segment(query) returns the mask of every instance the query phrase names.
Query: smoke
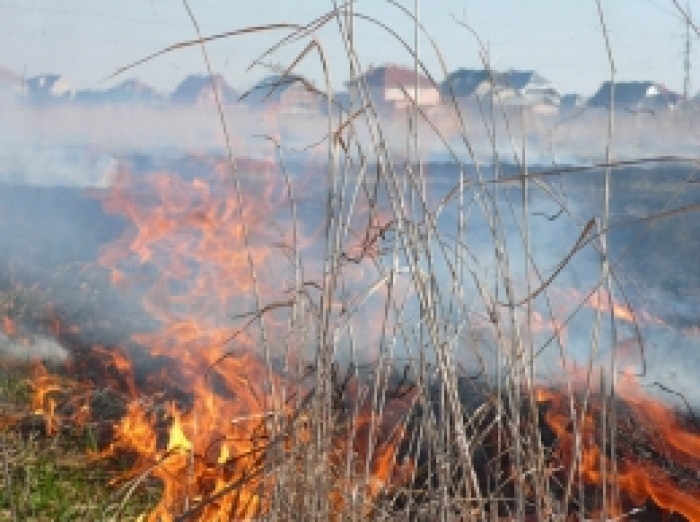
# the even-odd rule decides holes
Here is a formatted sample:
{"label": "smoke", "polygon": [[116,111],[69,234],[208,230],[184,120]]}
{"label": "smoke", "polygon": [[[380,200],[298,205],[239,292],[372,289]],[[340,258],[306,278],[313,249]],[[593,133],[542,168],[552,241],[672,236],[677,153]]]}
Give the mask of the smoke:
{"label": "smoke", "polygon": [[[115,290],[104,273],[96,275],[94,263],[102,249],[130,226],[123,218],[106,214],[100,203],[84,189],[109,190],[119,172],[126,170],[138,177],[153,171],[176,172],[185,178],[205,174],[212,164],[204,158],[225,162],[226,142],[216,107],[85,107],[74,105],[36,107],[3,100],[4,124],[0,124],[0,234],[0,264],[5,286],[19,283],[44,287],[48,300],[66,312],[89,308],[112,318],[111,328],[96,327],[86,336],[101,342],[120,329],[124,338],[139,330],[138,321],[115,319],[138,315],[137,297]],[[466,110],[462,127],[451,108],[443,106],[424,115],[432,120],[419,126],[419,140],[433,197],[427,204],[432,210],[455,187],[458,178],[453,159],[461,161],[471,180],[475,175],[473,159],[482,166],[502,162],[501,176],[515,176],[523,159],[533,169],[557,164],[584,165],[604,159],[608,112],[601,110],[585,110],[567,115],[546,115],[516,111],[496,112],[496,125],[488,127],[479,111]],[[626,255],[617,269],[636,308],[648,308],[670,326],[652,325],[644,331],[649,337],[647,356],[658,380],[688,382],[689,355],[696,343],[670,327],[686,329],[698,325],[697,305],[693,290],[700,287],[694,267],[677,264],[667,253],[669,240],[684,259],[700,255],[674,234],[678,229],[693,235],[692,218],[647,232],[644,240],[630,253],[625,251],[644,230],[629,226],[613,230],[610,241],[613,258]],[[525,282],[526,268],[522,226],[524,211],[528,214],[532,264],[542,271],[535,287],[565,258],[587,222],[601,217],[600,170],[560,177],[531,187],[529,208],[523,210],[521,190],[510,185],[500,191],[498,210],[503,243],[507,249],[513,280]],[[294,179],[297,206],[305,235],[312,237],[324,218],[322,183],[308,182],[322,170],[327,159],[328,120],[323,114],[286,114],[238,105],[223,108],[234,157],[278,159],[275,143],[280,143]],[[693,114],[682,112],[635,113],[618,111],[613,146],[615,160],[655,156],[692,154],[699,139],[691,129]],[[623,222],[661,210],[691,171],[665,165],[614,171],[612,223]],[[466,202],[474,208],[463,236],[482,281],[495,280],[495,243],[471,189]],[[593,241],[569,261],[554,281],[559,288],[588,291],[598,285],[600,258]],[[381,114],[384,144],[399,161],[411,147],[408,113]],[[572,319],[566,327],[568,358],[581,362],[591,353],[590,310]],[[353,317],[354,326],[367,332],[365,349],[369,355],[380,332],[369,332],[374,306],[380,307],[384,295],[379,291],[367,298],[366,306]],[[440,211],[437,224],[446,238],[456,237],[460,198],[451,198]],[[40,339],[27,348],[5,340],[12,353],[61,357],[51,340]],[[437,251],[433,268],[445,295],[450,295],[453,273]],[[348,293],[362,297],[362,286],[376,276],[369,262],[357,265],[357,286]],[[540,359],[540,367],[558,368],[561,346],[553,340]],[[308,278],[320,275],[320,247],[306,248]],[[558,306],[555,319],[564,320],[572,307],[537,300],[544,321],[549,306]],[[289,231],[289,206],[277,210],[279,229]],[[408,306],[395,321],[416,321],[417,311]],[[479,296],[472,279],[465,277],[463,291],[470,296]],[[360,125],[358,140],[369,145],[374,138]],[[617,338],[634,338],[634,330],[625,324]],[[537,333],[539,342],[545,342],[554,334],[551,329]],[[472,310],[485,318],[489,312],[483,303]],[[86,298],[83,288],[87,279],[95,297]],[[481,167],[487,180],[495,176],[493,169]],[[686,191],[683,202],[694,202],[692,191]],[[663,357],[667,346],[674,346],[673,357]],[[355,227],[358,239],[364,222],[360,219]],[[75,318],[78,323],[87,322],[81,311]],[[633,292],[642,280],[645,292]],[[527,287],[522,282],[517,291],[524,295]],[[369,153],[365,159],[370,163],[377,158]],[[386,200],[378,206],[389,212]],[[605,346],[601,358],[613,348]]]}
{"label": "smoke", "polygon": [[69,353],[56,339],[43,336],[35,336],[31,338],[17,339],[8,336],[0,331],[0,359],[8,359],[16,361],[32,361],[38,359],[45,361],[59,363],[66,362],[69,358]]}
{"label": "smoke", "polygon": [[0,126],[0,183],[19,185],[89,187],[103,188],[110,185],[120,158],[138,154],[156,157],[171,157],[191,153],[225,155],[228,145],[236,157],[271,158],[274,154],[272,138],[283,142],[288,146],[301,148],[322,140],[327,132],[324,115],[293,116],[277,115],[239,105],[224,107],[228,136],[227,140],[216,108],[211,106],[183,107],[168,106],[160,107],[121,106],[89,107],[73,104],[34,106],[5,100],[0,108],[3,112],[3,122]]}
{"label": "smoke", "polygon": [[[119,157],[132,154],[173,155],[194,151],[218,154],[226,153],[227,142],[216,106],[153,106],[117,105],[96,107],[69,103],[36,106],[7,97],[0,99],[3,121],[0,125],[0,179],[1,183],[55,186],[107,187],[112,179]],[[420,115],[419,136],[422,158],[427,161],[452,161],[455,157],[464,162],[493,163],[494,159],[507,163],[526,162],[531,165],[575,165],[603,161],[606,147],[608,115],[605,109],[575,109],[557,114],[539,114],[534,109],[496,106],[492,114],[486,107],[460,106],[461,116],[449,103],[440,107],[427,109]],[[269,158],[274,155],[273,144],[276,140],[290,152],[303,150],[305,156],[327,156],[328,117],[321,113],[286,113],[273,108],[255,107],[240,103],[223,107],[229,146],[236,157]],[[639,112],[618,110],[615,115],[615,130],[612,142],[615,160],[665,155],[694,156],[700,137],[693,129],[694,111],[677,109]],[[381,113],[383,145],[396,157],[404,156],[410,143],[406,137],[411,134],[410,110]],[[362,124],[361,115],[358,119],[358,142],[367,144],[366,151],[373,151],[371,133]],[[333,113],[331,128],[338,128],[341,119]]]}

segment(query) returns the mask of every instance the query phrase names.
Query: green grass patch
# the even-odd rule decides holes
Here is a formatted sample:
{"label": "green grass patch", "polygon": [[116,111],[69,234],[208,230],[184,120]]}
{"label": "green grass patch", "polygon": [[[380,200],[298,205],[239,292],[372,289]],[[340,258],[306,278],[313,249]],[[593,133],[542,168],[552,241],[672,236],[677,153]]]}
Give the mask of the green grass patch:
{"label": "green grass patch", "polygon": [[[33,418],[28,410],[31,388],[29,381],[30,369],[2,366],[0,370],[0,416],[4,417],[0,431],[0,520],[25,521],[83,521],[110,520],[117,506],[121,504],[118,488],[109,484],[129,463],[118,461],[96,462],[87,456],[98,447],[93,429],[76,430],[67,427],[54,437],[45,437],[40,419]],[[126,501],[121,512],[120,520],[136,520],[141,513],[147,512],[156,504],[160,491],[159,485],[145,480]]]}

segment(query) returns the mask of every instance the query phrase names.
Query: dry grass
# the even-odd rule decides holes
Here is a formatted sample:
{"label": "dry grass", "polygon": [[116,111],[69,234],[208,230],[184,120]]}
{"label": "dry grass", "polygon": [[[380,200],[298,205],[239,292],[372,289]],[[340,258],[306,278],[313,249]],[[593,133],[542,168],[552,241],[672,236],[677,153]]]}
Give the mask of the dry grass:
{"label": "dry grass", "polygon": [[[537,190],[549,195],[565,214],[572,214],[556,185],[563,172],[529,173],[526,148],[518,142],[528,122],[512,120],[494,99],[476,121],[466,119],[454,98],[448,112],[460,140],[448,142],[418,105],[406,110],[405,149],[400,154],[388,145],[384,119],[366,84],[358,80],[349,112],[334,106],[324,46],[314,35],[321,26],[336,25],[352,80],[364,69],[353,45],[352,16],[382,27],[382,22],[351,11],[351,4],[335,5],[334,9],[306,26],[271,25],[178,43],[146,60],[190,46],[201,46],[206,61],[206,43],[267,30],[286,33],[268,53],[300,39],[309,43],[284,73],[289,75],[300,60],[317,56],[327,84],[315,90],[327,103],[329,115],[321,147],[326,147],[326,168],[317,181],[327,205],[321,235],[322,259],[306,260],[296,234],[302,226],[292,175],[285,170],[283,142],[275,144],[288,192],[291,238],[286,248],[293,285],[283,310],[288,337],[298,346],[314,347],[306,364],[282,370],[291,381],[308,383],[309,393],[295,399],[292,423],[303,417],[309,438],[289,447],[270,443],[263,468],[276,482],[265,494],[270,504],[265,520],[498,520],[561,520],[573,513],[586,518],[591,495],[576,463],[560,480],[552,470],[552,441],[544,441],[541,411],[537,398],[540,352],[545,348],[532,323],[532,311],[550,303],[551,284],[585,246],[599,254],[598,288],[613,296],[618,267],[609,260],[607,248],[609,185],[614,165],[612,150],[607,149],[603,214],[584,222],[572,221],[580,240],[555,265],[541,266],[533,250],[532,193]],[[65,455],[54,440],[47,443],[15,433],[5,433],[4,486],[1,508],[18,520],[33,516],[74,518],[77,511],[99,512],[108,501],[84,504],[86,498],[107,497],[102,473],[82,466],[76,450],[86,442],[78,438]],[[613,514],[617,425],[614,404],[617,374],[614,352],[602,365],[597,357],[604,344],[616,345],[615,332],[603,327],[614,318],[598,312],[590,323],[591,347],[570,420],[575,434],[591,411],[599,424],[600,447],[608,449],[611,464],[594,494],[593,509],[603,518]],[[410,473],[390,476],[377,491],[369,487],[373,457],[386,431],[404,434],[391,464],[397,471],[408,461],[413,463]],[[428,134],[453,161],[449,188],[436,194],[426,175],[421,142]],[[261,351],[272,373],[277,358],[268,341],[270,307],[262,294],[255,294],[256,311],[246,327],[260,335]],[[347,419],[362,407],[371,411],[364,462],[353,451],[355,433]],[[508,180],[501,179],[502,160],[497,151],[496,121],[507,133],[518,172]],[[473,155],[470,138],[472,126],[482,126],[492,144],[492,160],[485,166]],[[354,320],[367,314],[378,322],[374,360],[362,361],[365,334]],[[430,52],[440,54],[420,22],[396,4],[399,14],[415,27]],[[404,396],[399,416],[391,411],[402,373],[411,393]],[[417,71],[430,76],[411,43],[402,42]],[[360,264],[372,275],[364,288],[356,288],[353,270]],[[191,518],[213,500],[204,498],[179,518]],[[234,151],[229,143],[230,175],[239,184]],[[341,455],[333,453],[338,434],[349,439]],[[146,488],[143,501],[134,499],[134,512],[148,503],[152,491]],[[574,402],[571,380],[561,390]],[[358,381],[358,389],[349,394],[343,383]],[[221,126],[228,139],[227,121],[221,109]],[[591,408],[600,389],[602,407]],[[487,53],[483,52],[484,68],[490,69]],[[557,331],[544,344],[556,344]],[[667,214],[646,218],[650,224]],[[250,274],[258,270],[250,257]],[[283,432],[284,421],[271,432]],[[342,512],[333,511],[339,498]],[[306,265],[321,265],[316,273]],[[251,248],[246,229],[245,248]],[[358,221],[366,228],[358,234]]]}

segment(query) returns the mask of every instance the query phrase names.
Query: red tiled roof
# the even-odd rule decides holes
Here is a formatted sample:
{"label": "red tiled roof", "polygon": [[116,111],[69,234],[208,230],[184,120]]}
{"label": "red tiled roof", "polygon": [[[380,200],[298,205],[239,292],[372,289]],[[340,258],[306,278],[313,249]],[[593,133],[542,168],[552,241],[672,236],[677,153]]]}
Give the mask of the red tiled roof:
{"label": "red tiled roof", "polygon": [[[401,86],[405,88],[409,88],[416,84],[416,75],[414,69],[395,65],[389,65],[369,69],[362,77],[368,86],[388,88]],[[425,76],[419,72],[418,77],[418,87],[435,87],[431,81]]]}
{"label": "red tiled roof", "polygon": [[0,84],[9,85],[20,85],[21,81],[20,77],[13,72],[1,66],[0,67]]}

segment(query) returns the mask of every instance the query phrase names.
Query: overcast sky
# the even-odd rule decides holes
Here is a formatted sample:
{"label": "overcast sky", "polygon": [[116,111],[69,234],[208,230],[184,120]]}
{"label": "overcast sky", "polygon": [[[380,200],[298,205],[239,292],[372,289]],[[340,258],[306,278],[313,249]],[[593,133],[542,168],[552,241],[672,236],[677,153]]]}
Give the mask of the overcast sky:
{"label": "overcast sky", "polygon": [[[175,42],[196,36],[182,0],[73,0],[64,3],[53,0],[0,0],[0,31],[4,42],[0,49],[0,65],[29,76],[46,72],[62,72],[74,88],[92,88],[109,85],[99,82],[116,69]],[[481,66],[476,39],[452,18],[467,22],[488,45],[494,69],[535,69],[564,91],[591,95],[610,72],[595,0],[421,0],[420,18],[438,44],[449,69]],[[671,0],[601,0],[610,33],[618,80],[655,80],[681,92],[683,84],[684,21]],[[249,26],[281,22],[306,23],[334,7],[331,0],[190,0],[190,5],[205,35]],[[214,69],[223,74],[235,88],[244,89],[266,72],[261,68],[245,73],[248,64],[285,32],[278,31],[234,38],[209,46]],[[206,71],[200,49],[174,52],[124,74],[118,80],[136,76],[162,90],[169,92],[186,73]],[[362,64],[410,63],[410,57],[400,44],[371,22],[356,20],[357,47]],[[385,0],[357,0],[355,11],[377,18],[411,42],[414,35],[410,19]],[[329,60],[332,85],[338,89],[346,78],[348,69],[335,23],[317,33]],[[323,71],[316,54],[307,56],[298,70],[321,83]],[[443,79],[437,60],[423,37],[420,54],[437,79]],[[300,42],[276,54],[268,61],[288,65],[307,42]],[[698,63],[692,73],[692,93],[700,89],[700,52],[692,53]],[[414,0],[396,0],[413,10]],[[700,14],[700,0],[691,0],[691,5]]]}

